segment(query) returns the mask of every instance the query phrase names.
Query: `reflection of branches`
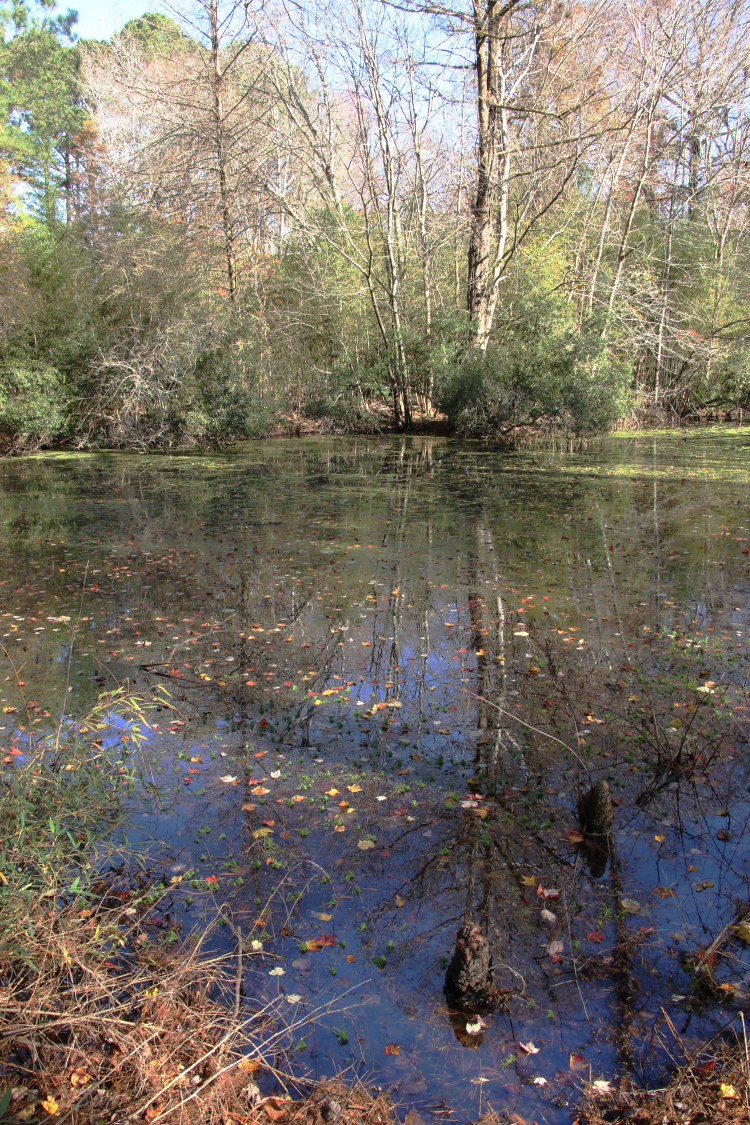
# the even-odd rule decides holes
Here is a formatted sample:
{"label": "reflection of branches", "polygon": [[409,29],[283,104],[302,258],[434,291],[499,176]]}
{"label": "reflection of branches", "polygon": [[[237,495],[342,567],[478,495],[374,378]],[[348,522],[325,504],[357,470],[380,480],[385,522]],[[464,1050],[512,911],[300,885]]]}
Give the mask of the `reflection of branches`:
{"label": "reflection of branches", "polygon": [[[578,763],[584,770],[591,780],[591,775],[588,766],[584,760],[577,752],[560,738],[532,725],[511,712],[490,700],[483,699],[484,703],[533,732],[562,746]],[[460,686],[459,690],[475,698],[480,698],[474,693]]]}

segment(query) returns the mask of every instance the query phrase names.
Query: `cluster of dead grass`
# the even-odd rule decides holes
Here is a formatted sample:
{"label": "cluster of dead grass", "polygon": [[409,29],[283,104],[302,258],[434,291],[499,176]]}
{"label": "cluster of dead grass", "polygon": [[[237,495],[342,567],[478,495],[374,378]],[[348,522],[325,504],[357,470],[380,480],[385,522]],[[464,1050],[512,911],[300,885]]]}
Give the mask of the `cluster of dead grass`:
{"label": "cluster of dead grass", "polygon": [[617,1088],[605,1093],[591,1087],[586,1095],[575,1125],[612,1125],[619,1122],[635,1125],[746,1125],[750,1120],[750,1058],[746,1035],[738,1034],[720,1045],[711,1055],[702,1052],[699,1059],[677,1067],[668,1085],[662,1089],[644,1090],[631,1078],[624,1079]]}
{"label": "cluster of dead grass", "polygon": [[133,925],[132,907],[102,905],[82,910],[79,902],[62,908],[42,905],[30,916],[18,957],[6,952],[0,965],[0,1085],[11,1091],[4,1121],[52,1120],[82,1123],[136,1119],[214,1122],[241,1120],[249,1105],[242,1088],[248,1086],[248,1074],[238,1066],[270,1015],[262,1012],[251,1030],[233,1017],[222,996],[230,986],[229,959],[207,957],[198,943],[170,951],[149,940]]}
{"label": "cluster of dead grass", "polygon": [[301,1099],[286,1095],[262,1096],[261,1087],[284,1089],[284,1047],[290,1027],[273,1005],[259,1003],[249,1017],[236,1009],[239,963],[235,954],[211,956],[202,940],[169,949],[147,937],[141,919],[134,923],[132,906],[101,904],[81,910],[80,903],[60,908],[42,903],[28,921],[21,957],[5,953],[0,962],[0,1117],[4,1123],[51,1122],[92,1125],[107,1122],[168,1122],[178,1125],[291,1125],[351,1124],[388,1125],[391,1111],[386,1099],[369,1096],[363,1088],[319,1087]]}

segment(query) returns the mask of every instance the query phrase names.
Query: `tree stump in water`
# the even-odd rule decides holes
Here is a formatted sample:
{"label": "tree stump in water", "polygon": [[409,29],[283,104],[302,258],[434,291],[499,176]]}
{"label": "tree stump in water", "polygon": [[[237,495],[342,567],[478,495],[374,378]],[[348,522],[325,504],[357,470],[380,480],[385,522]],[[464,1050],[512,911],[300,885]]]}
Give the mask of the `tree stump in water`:
{"label": "tree stump in water", "polygon": [[613,805],[608,782],[601,778],[587,793],[581,796],[578,802],[578,814],[580,826],[584,834],[596,836],[607,836],[611,833],[614,817]]}
{"label": "tree stump in water", "polygon": [[465,923],[459,930],[452,959],[446,973],[444,991],[449,1003],[462,1007],[482,1006],[491,1003],[493,991],[491,958],[489,944],[476,923]]}

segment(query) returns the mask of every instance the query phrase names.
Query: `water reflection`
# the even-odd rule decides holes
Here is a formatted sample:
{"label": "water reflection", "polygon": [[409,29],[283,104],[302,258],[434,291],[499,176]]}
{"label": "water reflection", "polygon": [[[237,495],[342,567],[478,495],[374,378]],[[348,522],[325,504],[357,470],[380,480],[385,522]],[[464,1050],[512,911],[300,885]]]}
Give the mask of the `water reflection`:
{"label": "water reflection", "polygon": [[[83,714],[104,685],[162,683],[176,710],[159,714],[153,766],[172,798],[163,811],[141,821],[142,836],[176,869],[198,871],[179,903],[188,927],[218,888],[241,925],[265,931],[281,978],[260,957],[247,967],[246,996],[277,988],[310,1007],[355,987],[358,1006],[328,1022],[349,1028],[347,1048],[326,1028],[311,1031],[294,1058],[312,1074],[357,1062],[383,1083],[397,1081],[424,1113],[442,1097],[459,1106],[458,1121],[474,1114],[481,1093],[550,1123],[571,1120],[531,1079],[542,1073],[560,1094],[577,1080],[571,1055],[603,1074],[634,1062],[656,1074],[663,1055],[638,1056],[656,1011],[691,990],[684,959],[722,928],[748,884],[747,859],[738,847],[747,822],[742,759],[747,715],[735,709],[733,727],[714,734],[704,724],[718,698],[685,685],[723,684],[734,708],[746,707],[748,539],[745,454],[717,438],[698,446],[638,442],[507,454],[476,445],[429,439],[316,441],[256,445],[242,455],[207,458],[98,456],[3,463],[1,632],[32,707],[28,724],[44,727],[43,710]],[[446,1005],[443,989],[460,929],[473,923],[488,944],[494,986],[509,997],[506,1007],[485,1004],[486,1028],[467,1033],[473,1007]],[[616,802],[611,840],[580,839],[577,802],[599,776],[607,776]],[[6,729],[18,724],[23,704],[11,675],[4,686]],[[734,978],[745,974],[742,949],[732,948]],[[700,1035],[714,1017],[709,1009],[693,1024]]]}

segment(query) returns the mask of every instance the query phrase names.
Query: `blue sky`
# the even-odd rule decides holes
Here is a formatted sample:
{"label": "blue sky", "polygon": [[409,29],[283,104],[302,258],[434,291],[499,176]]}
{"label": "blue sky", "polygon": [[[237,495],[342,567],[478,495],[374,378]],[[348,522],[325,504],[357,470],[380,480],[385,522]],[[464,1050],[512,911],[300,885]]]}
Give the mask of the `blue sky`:
{"label": "blue sky", "polygon": [[160,10],[158,0],[121,0],[59,0],[58,11],[64,11],[70,8],[78,12],[77,34],[81,38],[107,39],[115,32],[120,30],[127,21],[148,11]]}

